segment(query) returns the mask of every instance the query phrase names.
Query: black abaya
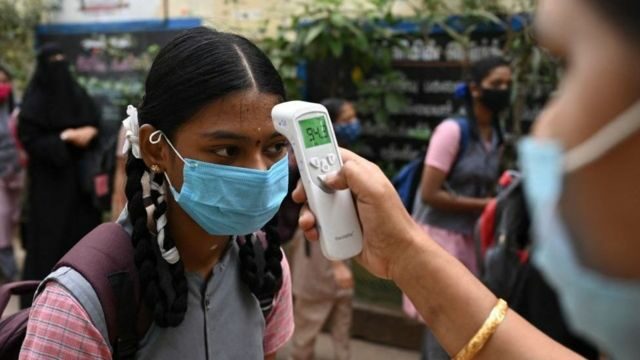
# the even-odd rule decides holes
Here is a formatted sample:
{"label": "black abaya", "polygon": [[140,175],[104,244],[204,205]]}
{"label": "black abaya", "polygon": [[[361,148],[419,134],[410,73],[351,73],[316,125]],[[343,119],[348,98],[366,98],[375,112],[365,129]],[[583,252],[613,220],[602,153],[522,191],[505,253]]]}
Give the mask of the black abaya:
{"label": "black abaya", "polygon": [[[25,231],[23,235],[26,249],[26,257],[23,279],[43,279],[62,256],[87,233],[101,222],[101,212],[93,206],[90,194],[83,192],[80,187],[81,175],[79,171],[80,163],[87,150],[76,147],[61,140],[60,133],[66,129],[87,126],[99,127],[99,114],[96,106],[86,92],[68,75],[63,72],[69,68],[51,68],[45,57],[38,59],[38,68],[25,95],[19,123],[19,135],[29,156],[28,172],[29,178]],[[27,306],[29,301],[23,301],[23,306]]]}

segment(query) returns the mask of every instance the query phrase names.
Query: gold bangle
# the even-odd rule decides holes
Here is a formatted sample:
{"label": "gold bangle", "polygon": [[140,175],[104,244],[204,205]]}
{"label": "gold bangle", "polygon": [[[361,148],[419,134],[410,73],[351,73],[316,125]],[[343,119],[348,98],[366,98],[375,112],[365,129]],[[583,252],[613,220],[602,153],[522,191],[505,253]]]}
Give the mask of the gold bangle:
{"label": "gold bangle", "polygon": [[481,327],[467,344],[452,360],[466,360],[473,359],[484,346],[495,332],[504,319],[508,310],[508,305],[506,301],[500,298],[497,303],[493,308],[489,315]]}

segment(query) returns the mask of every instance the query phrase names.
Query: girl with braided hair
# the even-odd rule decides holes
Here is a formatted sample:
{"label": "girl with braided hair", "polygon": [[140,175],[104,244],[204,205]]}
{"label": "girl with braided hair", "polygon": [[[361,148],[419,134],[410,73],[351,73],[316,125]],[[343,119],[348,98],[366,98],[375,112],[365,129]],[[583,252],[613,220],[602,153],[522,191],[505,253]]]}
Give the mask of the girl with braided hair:
{"label": "girl with braided hair", "polygon": [[[274,217],[288,190],[287,140],[274,129],[270,115],[272,107],[286,98],[282,80],[268,58],[253,44],[243,37],[200,27],[186,31],[167,44],[156,57],[146,80],[144,97],[139,109],[129,106],[124,124],[127,134],[126,196],[128,203],[118,221],[131,235],[139,281],[140,298],[152,322],[137,346],[136,358],[169,359],[274,359],[277,352],[292,335],[293,325],[289,268],[280,248]],[[91,322],[86,312],[65,288],[50,281],[37,298],[31,313],[21,358],[39,358],[46,354],[59,358],[82,357],[111,358],[109,344]],[[61,316],[79,326],[71,331],[53,331],[42,323]],[[51,349],[51,342],[64,345]]]}

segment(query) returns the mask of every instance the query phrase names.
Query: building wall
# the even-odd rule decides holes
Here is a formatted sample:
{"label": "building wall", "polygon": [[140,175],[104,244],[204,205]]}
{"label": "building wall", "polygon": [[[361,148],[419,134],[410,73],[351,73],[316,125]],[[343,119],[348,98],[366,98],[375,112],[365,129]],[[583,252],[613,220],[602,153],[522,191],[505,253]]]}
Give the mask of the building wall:
{"label": "building wall", "polygon": [[[300,11],[302,3],[314,0],[179,0],[57,0],[52,11],[47,18],[46,23],[61,24],[76,23],[96,23],[162,19],[166,17],[170,18],[195,17],[203,19],[204,24],[223,30],[237,32],[253,38],[262,36],[265,29],[270,33],[275,32],[277,24],[285,20],[293,13]],[[408,15],[413,13],[412,6],[417,0],[402,0],[395,3],[394,12],[400,15]],[[344,9],[347,14],[363,8],[364,0],[347,0]],[[516,10],[524,0],[502,0]],[[451,0],[454,5],[461,0]]]}

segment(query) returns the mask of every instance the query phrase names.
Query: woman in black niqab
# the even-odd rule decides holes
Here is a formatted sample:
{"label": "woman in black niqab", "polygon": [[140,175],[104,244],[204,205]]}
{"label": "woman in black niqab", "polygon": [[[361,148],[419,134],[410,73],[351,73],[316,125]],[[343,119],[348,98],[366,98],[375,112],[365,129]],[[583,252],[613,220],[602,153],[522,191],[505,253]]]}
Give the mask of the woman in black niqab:
{"label": "woman in black niqab", "polygon": [[[21,108],[18,130],[20,138],[29,156],[28,171],[29,181],[23,238],[26,249],[26,258],[23,279],[42,280],[62,256],[87,233],[100,223],[101,214],[93,205],[91,195],[81,190],[80,184],[82,180],[81,163],[97,134],[99,125],[99,113],[95,104],[86,92],[74,79],[69,69],[69,65],[59,47],[53,44],[42,46],[38,54],[36,70],[26,90]],[[23,306],[28,306],[30,301],[23,297]]]}

